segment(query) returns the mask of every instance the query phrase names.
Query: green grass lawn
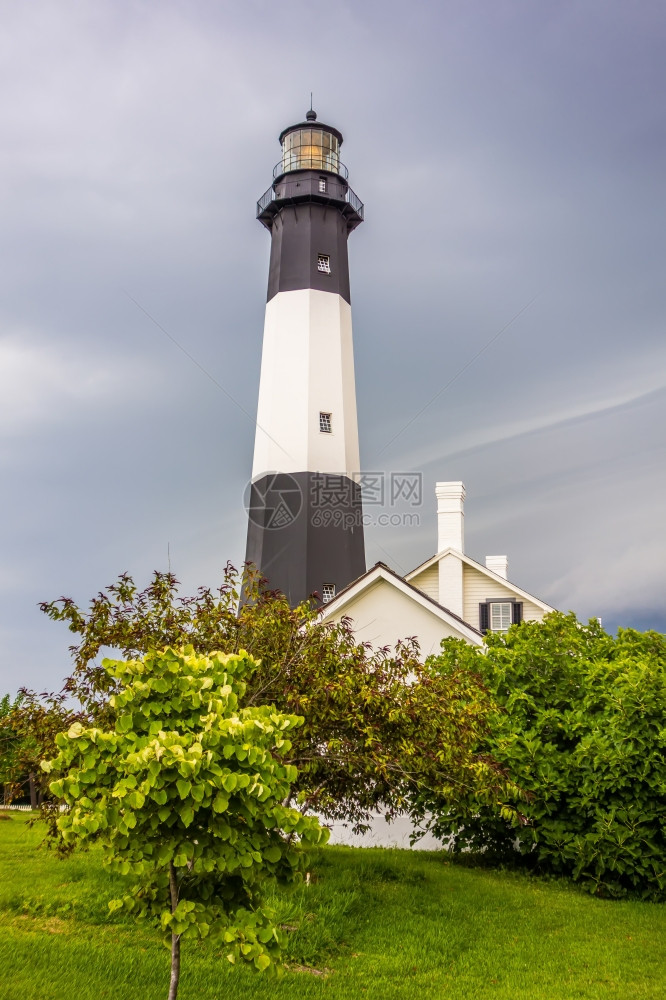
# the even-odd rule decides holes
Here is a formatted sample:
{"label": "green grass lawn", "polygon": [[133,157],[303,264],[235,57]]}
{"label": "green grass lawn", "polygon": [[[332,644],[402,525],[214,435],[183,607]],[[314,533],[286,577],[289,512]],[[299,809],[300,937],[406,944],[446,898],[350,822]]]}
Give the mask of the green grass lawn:
{"label": "green grass lawn", "polygon": [[[368,997],[377,1000],[445,998],[449,1000],[593,1000],[597,998],[661,1000],[666,994],[666,908],[651,903],[599,901],[561,884],[452,864],[444,853],[326,847],[312,859],[313,883],[279,897],[282,922],[289,928],[288,971],[279,982],[242,969],[227,974],[228,962],[216,952],[185,942],[179,1000],[299,1000]],[[43,830],[26,826],[26,817],[15,813],[10,820],[0,819],[0,1000],[161,1000],[167,995],[169,956],[155,931],[122,918],[109,919],[106,901],[118,893],[119,881],[102,870],[97,853],[78,854],[63,862],[38,846]]]}

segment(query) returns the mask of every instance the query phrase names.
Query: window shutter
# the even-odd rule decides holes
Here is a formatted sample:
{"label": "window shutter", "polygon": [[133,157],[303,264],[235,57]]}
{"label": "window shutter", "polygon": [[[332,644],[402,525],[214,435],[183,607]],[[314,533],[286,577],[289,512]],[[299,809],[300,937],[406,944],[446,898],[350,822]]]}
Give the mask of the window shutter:
{"label": "window shutter", "polygon": [[523,619],[523,606],[522,602],[514,602],[512,608],[512,624],[516,624],[520,623]]}
{"label": "window shutter", "polygon": [[489,631],[489,607],[487,603],[479,603],[479,628],[482,633]]}

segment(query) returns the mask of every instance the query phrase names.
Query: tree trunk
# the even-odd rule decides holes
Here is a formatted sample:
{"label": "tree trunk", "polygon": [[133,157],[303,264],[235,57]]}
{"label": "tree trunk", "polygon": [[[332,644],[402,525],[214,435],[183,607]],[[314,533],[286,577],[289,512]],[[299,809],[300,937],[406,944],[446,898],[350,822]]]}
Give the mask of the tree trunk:
{"label": "tree trunk", "polygon": [[29,784],[30,802],[32,810],[37,808],[37,797],[34,772],[29,772]]}
{"label": "tree trunk", "polygon": [[[176,1000],[178,990],[180,970],[180,934],[172,934],[171,959],[171,974],[168,1000]],[[172,861],[169,864],[169,880],[171,903],[171,912],[174,912],[178,903],[178,892],[175,871]]]}

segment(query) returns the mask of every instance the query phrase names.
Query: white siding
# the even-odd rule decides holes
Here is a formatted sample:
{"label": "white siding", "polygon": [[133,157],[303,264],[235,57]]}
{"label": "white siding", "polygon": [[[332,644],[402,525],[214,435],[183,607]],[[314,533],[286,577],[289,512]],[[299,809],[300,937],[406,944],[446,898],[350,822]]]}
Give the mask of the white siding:
{"label": "white siding", "polygon": [[489,599],[514,599],[522,601],[523,606],[523,620],[541,620],[546,612],[536,604],[522,598],[500,582],[492,580],[482,572],[464,563],[463,569],[464,607],[463,619],[475,628],[479,628],[479,604]]}
{"label": "white siding", "polygon": [[414,577],[410,577],[409,582],[435,601],[439,601],[439,575],[438,564],[436,563],[421,573]]}

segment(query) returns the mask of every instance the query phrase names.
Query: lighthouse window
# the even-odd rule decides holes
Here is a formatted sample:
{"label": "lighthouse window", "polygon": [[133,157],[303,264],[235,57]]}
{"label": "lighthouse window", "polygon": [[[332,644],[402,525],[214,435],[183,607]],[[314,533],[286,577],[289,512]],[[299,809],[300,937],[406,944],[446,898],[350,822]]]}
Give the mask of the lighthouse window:
{"label": "lighthouse window", "polygon": [[284,136],[282,144],[282,168],[285,172],[304,169],[319,170],[324,170],[339,174],[341,167],[339,156],[339,141],[337,137],[323,129],[296,129]]}
{"label": "lighthouse window", "polygon": [[332,433],[332,424],[331,413],[320,412],[319,416],[320,432],[323,433]]}
{"label": "lighthouse window", "polygon": [[317,261],[317,265],[318,271],[329,274],[331,273],[330,260],[330,256],[323,254],[318,254]]}
{"label": "lighthouse window", "polygon": [[323,193],[327,192],[326,191],[326,179],[324,178],[320,178],[319,181],[319,191]]}
{"label": "lighthouse window", "polygon": [[335,596],[336,592],[335,584],[329,583],[324,583],[322,587],[322,597],[323,603],[327,603],[331,601]]}

